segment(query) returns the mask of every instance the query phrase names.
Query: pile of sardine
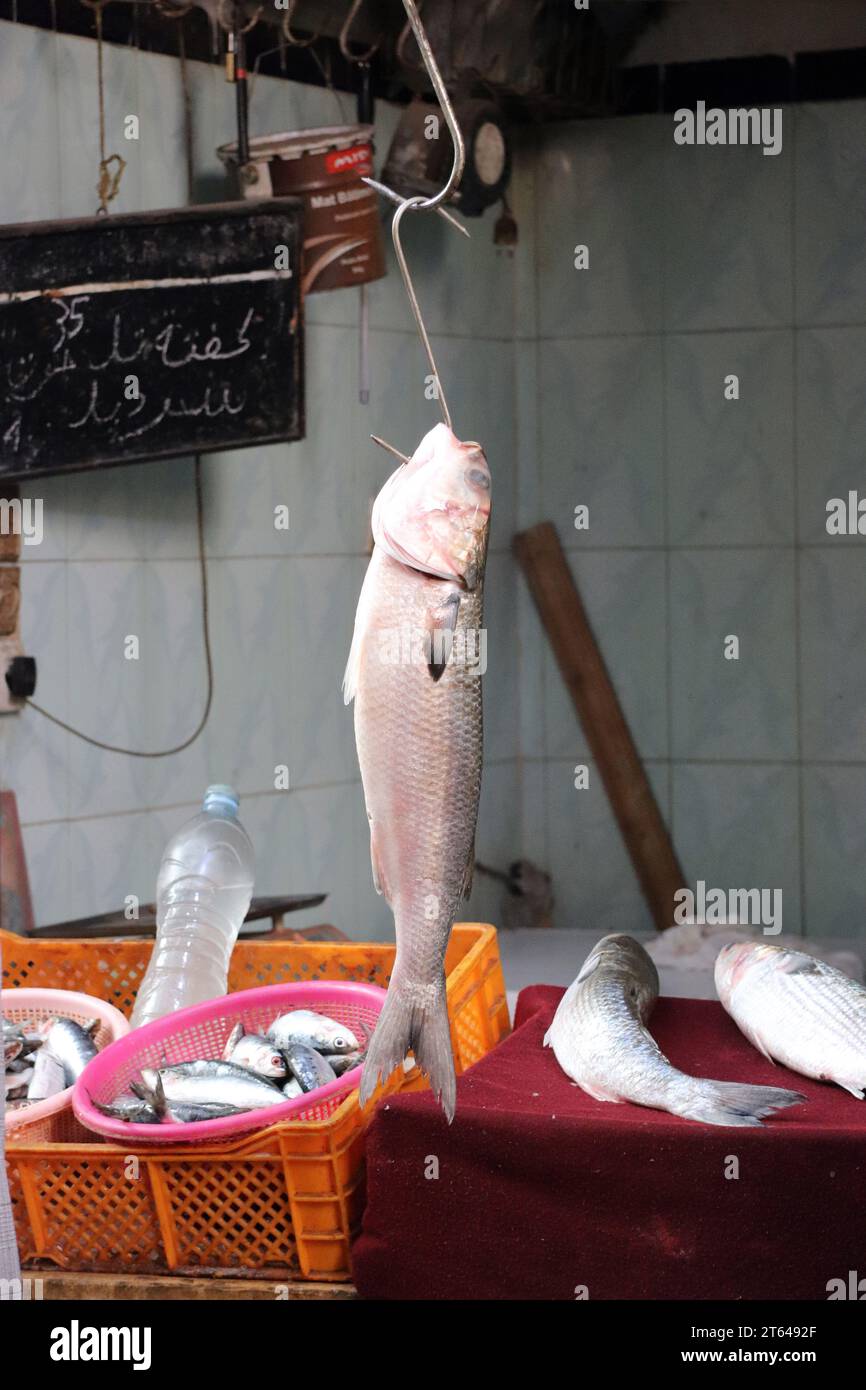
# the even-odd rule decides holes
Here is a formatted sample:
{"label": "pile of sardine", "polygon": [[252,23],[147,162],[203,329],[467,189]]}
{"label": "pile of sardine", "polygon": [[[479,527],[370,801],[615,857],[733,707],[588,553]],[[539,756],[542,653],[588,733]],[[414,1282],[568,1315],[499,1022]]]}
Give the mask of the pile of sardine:
{"label": "pile of sardine", "polygon": [[67,1016],[39,1021],[3,1019],[6,1103],[10,1110],[53,1097],[73,1085],[97,1051],[93,1036],[98,1026],[98,1019],[83,1027]]}
{"label": "pile of sardine", "polygon": [[239,1022],[228,1037],[221,1058],[206,1058],[142,1069],[138,1080],[130,1082],[129,1091],[106,1105],[91,1101],[103,1114],[132,1123],[188,1123],[223,1118],[275,1105],[315,1091],[364,1061],[365,1052],[354,1033],[331,1018],[310,1010],[296,1010],[277,1017],[265,1034],[248,1034]]}

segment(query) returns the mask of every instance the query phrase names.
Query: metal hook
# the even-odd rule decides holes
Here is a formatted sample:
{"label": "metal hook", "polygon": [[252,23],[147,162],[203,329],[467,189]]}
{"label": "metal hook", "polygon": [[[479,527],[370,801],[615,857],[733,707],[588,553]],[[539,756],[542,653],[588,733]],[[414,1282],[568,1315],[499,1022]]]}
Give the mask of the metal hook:
{"label": "metal hook", "polygon": [[407,210],[422,208],[425,200],[419,197],[403,201],[396,211],[392,221],[392,239],[398,264],[400,269],[406,291],[426,355],[436,384],[437,398],[440,403],[444,420],[450,430],[452,422],[447,402],[438,372],[430,343],[408,267],[400,235],[400,223]]}
{"label": "metal hook", "polygon": [[354,54],[349,47],[348,36],[357,14],[363,4],[363,0],[353,0],[349,12],[340,32],[339,39],[340,51],[349,62],[360,64],[367,63],[378,50],[381,43],[381,35],[371,47],[361,54]]}
{"label": "metal hook", "polygon": [[439,193],[429,199],[411,200],[418,211],[427,211],[437,208],[446,201],[458,184],[462,176],[465,163],[465,144],[449,96],[420,18],[415,0],[402,0],[426,69],[453,141],[454,153],[451,173],[446,183]]}
{"label": "metal hook", "polygon": [[[410,60],[406,54],[406,47],[411,27],[411,22],[408,18],[397,40],[395,53],[398,62],[404,67],[418,71],[422,69],[424,63],[414,60]],[[419,14],[423,1],[419,0]]]}
{"label": "metal hook", "polygon": [[372,179],[364,178],[365,182],[387,197],[399,204],[392,220],[392,239],[398,264],[415,321],[434,378],[445,424],[452,429],[451,417],[402,245],[400,230],[401,221],[407,210],[422,211],[437,211],[465,233],[465,228],[445,211],[442,205],[460,181],[465,163],[465,144],[444,83],[424,29],[414,0],[402,0],[427,72],[445,118],[453,142],[454,154],[451,172],[447,181],[438,194],[428,198],[417,196],[406,200]]}
{"label": "metal hook", "polygon": [[291,22],[299,0],[287,0],[286,10],[283,15],[282,24],[282,32],[287,42],[293,46],[303,48],[308,47],[313,44],[320,35],[315,33],[309,38],[303,40],[295,36],[291,29]]}
{"label": "metal hook", "polygon": [[[235,22],[226,22],[224,15],[224,8],[225,0],[218,0],[217,11],[217,19],[219,24],[226,32],[244,34],[250,31],[257,23],[262,13],[263,5],[259,4],[252,17],[245,25],[235,28]],[[235,9],[240,10],[241,6],[236,4]]]}

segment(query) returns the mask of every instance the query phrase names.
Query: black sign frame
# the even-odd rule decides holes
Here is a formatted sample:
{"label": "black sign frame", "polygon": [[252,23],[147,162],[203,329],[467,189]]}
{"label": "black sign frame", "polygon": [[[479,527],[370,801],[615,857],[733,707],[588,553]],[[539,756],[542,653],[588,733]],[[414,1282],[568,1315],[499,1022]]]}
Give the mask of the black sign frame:
{"label": "black sign frame", "polygon": [[[0,483],[146,461],[304,438],[304,328],[301,284],[302,200],[290,196],[137,213],[0,227]],[[118,381],[140,376],[144,394],[149,373],[154,424],[147,424],[147,404],[118,398]],[[114,383],[102,414],[96,401],[101,383]],[[255,402],[247,411],[237,381],[246,382]],[[115,418],[126,427],[140,413],[145,425],[111,431]],[[172,387],[160,404],[161,380]],[[222,352],[224,333],[234,346]],[[185,344],[188,356],[171,360]],[[218,330],[219,314],[226,316],[222,335]],[[73,427],[83,432],[70,441]]]}

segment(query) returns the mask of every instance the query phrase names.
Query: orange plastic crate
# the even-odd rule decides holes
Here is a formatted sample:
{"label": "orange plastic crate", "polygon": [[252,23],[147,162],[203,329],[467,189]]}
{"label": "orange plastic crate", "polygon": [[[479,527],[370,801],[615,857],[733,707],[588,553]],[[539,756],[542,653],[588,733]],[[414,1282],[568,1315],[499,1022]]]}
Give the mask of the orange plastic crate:
{"label": "orange plastic crate", "polygon": [[[72,1142],[7,1143],[6,1156],[22,1265],[49,1263],[68,1269],[101,1272],[178,1273],[242,1270],[282,1282],[292,1279],[343,1281],[349,1278],[349,1247],[363,1208],[364,1133],[373,1111],[360,1112],[356,1090],[322,1122],[282,1122],[229,1144],[159,1148],[109,1145],[78,1125],[80,1137]],[[142,941],[65,941],[22,938],[1,932],[4,986],[37,986],[75,989],[105,999],[129,1015],[153,945]],[[453,929],[446,957],[447,997],[458,1074],[495,1046],[510,1028],[495,928],[482,924],[458,924]],[[394,945],[350,942],[301,943],[240,941],[232,956],[229,991],[292,980],[341,979],[388,985],[395,952]],[[426,1084],[417,1069],[392,1079],[382,1094]]]}

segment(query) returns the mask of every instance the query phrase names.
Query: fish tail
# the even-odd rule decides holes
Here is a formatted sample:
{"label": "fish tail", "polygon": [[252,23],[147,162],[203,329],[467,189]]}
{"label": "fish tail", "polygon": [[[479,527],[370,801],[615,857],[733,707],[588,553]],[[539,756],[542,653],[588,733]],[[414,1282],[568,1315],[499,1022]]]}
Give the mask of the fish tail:
{"label": "fish tail", "polygon": [[778,1110],[805,1102],[806,1096],[787,1089],[766,1086],[706,1080],[694,1080],[681,1105],[671,1106],[677,1114],[708,1124],[725,1126],[750,1127],[761,1126],[761,1120]]}
{"label": "fish tail", "polygon": [[432,1002],[426,998],[421,1001],[411,983],[394,976],[391,981],[383,1008],[368,1048],[360,1088],[360,1104],[365,1105],[372,1095],[379,1080],[385,1081],[411,1050],[421,1070],[427,1074],[433,1091],[440,1100],[449,1124],[453,1119],[456,1106],[456,1078],[444,982]]}

